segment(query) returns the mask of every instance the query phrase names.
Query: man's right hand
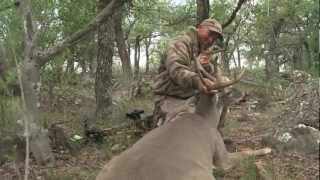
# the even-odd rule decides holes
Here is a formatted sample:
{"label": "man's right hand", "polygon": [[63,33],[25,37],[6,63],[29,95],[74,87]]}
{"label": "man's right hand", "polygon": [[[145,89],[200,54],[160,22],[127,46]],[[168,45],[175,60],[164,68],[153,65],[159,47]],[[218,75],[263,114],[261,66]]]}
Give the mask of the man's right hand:
{"label": "man's right hand", "polygon": [[208,95],[215,93],[215,91],[209,90],[209,86],[210,88],[214,83],[214,82],[206,78],[203,78],[203,81],[201,81],[200,77],[196,76],[193,79],[193,84],[195,85],[195,89],[196,87],[200,92],[200,93]]}

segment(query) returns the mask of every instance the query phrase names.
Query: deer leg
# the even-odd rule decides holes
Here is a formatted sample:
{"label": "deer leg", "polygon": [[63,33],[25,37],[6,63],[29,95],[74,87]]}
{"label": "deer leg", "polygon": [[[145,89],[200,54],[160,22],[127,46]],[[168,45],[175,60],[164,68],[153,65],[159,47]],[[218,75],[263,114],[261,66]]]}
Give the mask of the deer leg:
{"label": "deer leg", "polygon": [[220,134],[217,130],[215,130],[212,132],[215,138],[214,141],[214,146],[215,151],[213,157],[213,165],[218,168],[220,168],[224,170],[226,170],[230,169],[238,164],[243,160],[246,158],[253,156],[257,156],[264,155],[271,153],[271,149],[270,148],[266,148],[255,150],[249,150],[231,153],[229,153],[226,149],[225,145],[222,138]]}
{"label": "deer leg", "polygon": [[228,110],[228,106],[224,106],[221,113],[220,119],[218,125],[218,130],[223,137],[222,127],[223,128],[225,127],[225,123],[226,117]]}
{"label": "deer leg", "polygon": [[270,149],[272,148],[261,148],[263,149],[253,150],[249,150],[237,152],[231,153],[228,154],[230,162],[230,167],[232,167],[238,164],[243,160],[250,157],[255,156],[260,156],[270,154],[272,150]]}
{"label": "deer leg", "polygon": [[232,158],[239,159],[237,158],[241,159],[242,158],[243,160],[243,157],[238,157],[241,156],[245,156],[244,158],[252,156],[258,156],[265,155],[271,153],[272,149],[271,151],[271,148],[261,148],[263,149],[253,150],[249,150],[232,153],[229,154],[232,156],[234,157]]}

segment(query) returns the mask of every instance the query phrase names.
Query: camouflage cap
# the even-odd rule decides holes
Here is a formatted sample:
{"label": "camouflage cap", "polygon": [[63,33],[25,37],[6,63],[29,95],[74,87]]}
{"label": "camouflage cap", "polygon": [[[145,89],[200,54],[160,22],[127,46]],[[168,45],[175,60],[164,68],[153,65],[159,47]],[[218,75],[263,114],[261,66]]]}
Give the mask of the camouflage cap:
{"label": "camouflage cap", "polygon": [[211,18],[212,19],[206,19],[201,22],[200,25],[205,26],[207,26],[209,29],[210,30],[219,34],[221,39],[223,37],[222,28],[221,24],[215,19]]}

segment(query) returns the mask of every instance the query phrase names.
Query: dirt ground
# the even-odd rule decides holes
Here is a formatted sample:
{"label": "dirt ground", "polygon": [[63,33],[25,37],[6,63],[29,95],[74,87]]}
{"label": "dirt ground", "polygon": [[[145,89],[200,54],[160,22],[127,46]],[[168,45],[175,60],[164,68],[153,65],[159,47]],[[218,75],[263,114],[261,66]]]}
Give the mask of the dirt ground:
{"label": "dirt ground", "polygon": [[[119,97],[114,99],[116,99],[113,117],[112,121],[100,123],[99,127],[103,129],[112,127],[109,134],[105,137],[103,143],[98,144],[92,141],[76,140],[70,141],[75,147],[75,152],[71,153],[67,150],[55,150],[56,161],[55,164],[44,166],[37,166],[31,158],[31,170],[30,179],[43,180],[89,180],[94,179],[101,167],[114,156],[120,153],[139,139],[143,134],[125,117],[125,113],[131,108],[140,107],[149,111],[153,108],[153,102],[151,96],[146,96],[130,100],[124,100]],[[224,179],[228,180],[235,179],[252,179],[307,180],[315,180],[319,179],[319,154],[303,154],[296,152],[280,152],[275,150],[270,155],[248,159],[241,163],[241,165],[233,169],[229,172],[214,172],[217,179]],[[275,119],[276,121],[281,109],[269,107],[259,108],[258,97],[252,96],[247,103],[239,105],[233,106],[228,115],[227,124],[224,130],[223,136],[232,140],[232,143],[227,145],[228,151],[235,151],[247,149],[256,149],[265,147],[262,140],[263,138],[273,132],[276,127]],[[84,137],[82,121],[83,115],[93,109],[94,105],[94,97],[83,92],[68,89],[64,91],[60,90],[54,101],[54,106],[44,106],[49,118],[46,120],[50,123],[57,122],[62,122],[62,126],[70,140],[76,135]],[[5,180],[22,179],[24,164],[13,157],[0,165],[0,179]]]}

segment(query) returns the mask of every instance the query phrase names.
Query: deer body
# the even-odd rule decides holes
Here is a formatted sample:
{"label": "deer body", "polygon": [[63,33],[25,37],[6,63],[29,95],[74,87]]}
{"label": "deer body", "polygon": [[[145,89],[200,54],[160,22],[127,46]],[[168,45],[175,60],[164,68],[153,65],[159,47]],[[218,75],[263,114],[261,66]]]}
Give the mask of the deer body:
{"label": "deer body", "polygon": [[221,151],[219,148],[224,145],[219,134],[216,130],[211,128],[207,121],[197,114],[185,113],[180,115],[175,121],[162,126],[150,132],[130,148],[119,156],[111,160],[104,168],[97,178],[97,180],[182,180],[212,180],[212,165],[218,166],[221,164],[219,160],[225,157],[218,157],[227,153],[225,149]]}
{"label": "deer body", "polygon": [[[210,180],[214,179],[212,172],[212,166],[224,169],[228,169],[235,165],[242,159],[249,156],[267,154],[271,150],[266,148],[254,151],[247,151],[232,153],[228,153],[221,137],[217,129],[223,107],[231,103],[237,98],[237,93],[230,92],[228,93],[216,93],[209,95],[201,94],[197,104],[195,113],[180,113],[170,122],[151,131],[130,148],[110,161],[97,176],[97,180]],[[221,89],[231,85],[240,80],[242,72],[235,80],[227,82],[219,82],[209,88],[213,90]],[[202,66],[198,63],[198,67]],[[199,68],[199,76],[201,68]]]}
{"label": "deer body", "polygon": [[221,97],[216,94],[211,97],[201,96],[196,109],[196,113],[180,113],[173,121],[153,130],[147,134],[130,148],[122,153],[120,156],[116,157],[109,162],[98,175],[97,180],[210,180],[214,179],[212,172],[212,166],[223,169],[228,169],[237,164],[240,160],[253,155],[260,155],[269,153],[270,149],[264,149],[253,151],[249,151],[232,153],[228,153],[226,149],[220,134],[217,129],[220,114],[224,104],[228,103],[229,99],[225,95]]}

